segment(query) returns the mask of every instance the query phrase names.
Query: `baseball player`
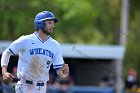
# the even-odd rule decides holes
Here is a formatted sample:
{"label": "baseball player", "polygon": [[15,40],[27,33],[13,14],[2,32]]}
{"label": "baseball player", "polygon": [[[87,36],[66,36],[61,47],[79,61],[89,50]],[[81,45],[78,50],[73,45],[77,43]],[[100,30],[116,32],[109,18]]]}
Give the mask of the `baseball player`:
{"label": "baseball player", "polygon": [[17,93],[46,93],[46,83],[49,79],[49,71],[51,64],[53,64],[53,68],[56,69],[58,75],[63,78],[67,77],[69,74],[69,68],[68,64],[65,64],[63,60],[62,53],[59,43],[50,36],[52,33],[55,26],[54,26],[58,21],[54,16],[52,12],[47,11],[43,11],[43,12],[38,13],[35,18],[34,22],[36,30],[33,34],[22,36],[20,37],[16,40],[3,52],[1,60],[2,73],[4,82],[10,82],[14,80],[15,80],[15,78],[12,74],[7,72],[7,69],[10,56],[18,54],[19,56],[17,71],[17,81],[18,81],[15,88],[16,92]]}

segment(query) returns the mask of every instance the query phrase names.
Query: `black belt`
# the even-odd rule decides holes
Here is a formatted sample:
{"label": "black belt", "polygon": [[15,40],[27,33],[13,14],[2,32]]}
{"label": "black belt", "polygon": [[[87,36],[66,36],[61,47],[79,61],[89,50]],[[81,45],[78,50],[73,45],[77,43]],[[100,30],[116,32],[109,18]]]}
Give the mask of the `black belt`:
{"label": "black belt", "polygon": [[[37,81],[36,86],[44,86],[44,83],[42,82],[38,82]],[[33,84],[33,81],[28,80],[24,81],[28,84]]]}
{"label": "black belt", "polygon": [[[36,86],[44,86],[44,82],[38,82],[37,81]],[[33,84],[33,81],[29,80],[26,80],[25,83],[29,84]],[[17,82],[21,80],[17,78],[13,78],[13,82]]]}

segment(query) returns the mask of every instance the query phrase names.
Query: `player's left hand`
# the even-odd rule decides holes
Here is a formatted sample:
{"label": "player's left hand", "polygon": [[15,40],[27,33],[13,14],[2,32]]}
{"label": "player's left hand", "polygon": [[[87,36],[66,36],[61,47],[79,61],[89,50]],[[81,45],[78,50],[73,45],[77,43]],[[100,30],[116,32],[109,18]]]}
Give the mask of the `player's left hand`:
{"label": "player's left hand", "polygon": [[61,70],[62,73],[61,74],[65,76],[65,77],[69,75],[69,68],[68,64],[63,64]]}

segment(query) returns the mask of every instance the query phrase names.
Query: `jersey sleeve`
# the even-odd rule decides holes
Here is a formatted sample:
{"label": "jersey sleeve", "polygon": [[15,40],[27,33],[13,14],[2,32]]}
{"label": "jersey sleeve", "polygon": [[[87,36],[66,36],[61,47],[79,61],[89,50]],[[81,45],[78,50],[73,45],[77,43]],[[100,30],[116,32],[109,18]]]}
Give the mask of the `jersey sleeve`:
{"label": "jersey sleeve", "polygon": [[21,37],[14,41],[9,47],[10,53],[11,51],[12,55],[16,55],[17,54],[23,50],[24,50],[26,44],[26,40],[25,36],[21,36]]}
{"label": "jersey sleeve", "polygon": [[64,63],[63,56],[62,55],[62,51],[60,45],[59,45],[56,53],[53,59],[53,67],[54,69],[58,69],[61,68]]}

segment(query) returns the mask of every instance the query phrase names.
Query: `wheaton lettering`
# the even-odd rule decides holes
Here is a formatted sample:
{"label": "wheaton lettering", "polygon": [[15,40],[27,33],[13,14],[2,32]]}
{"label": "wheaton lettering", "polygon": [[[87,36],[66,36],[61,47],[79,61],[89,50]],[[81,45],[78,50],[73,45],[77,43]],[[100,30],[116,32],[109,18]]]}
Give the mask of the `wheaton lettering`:
{"label": "wheaton lettering", "polygon": [[30,55],[34,55],[39,54],[48,56],[52,58],[53,58],[54,54],[50,51],[46,49],[38,48],[34,48],[36,49],[31,49],[30,51]]}

